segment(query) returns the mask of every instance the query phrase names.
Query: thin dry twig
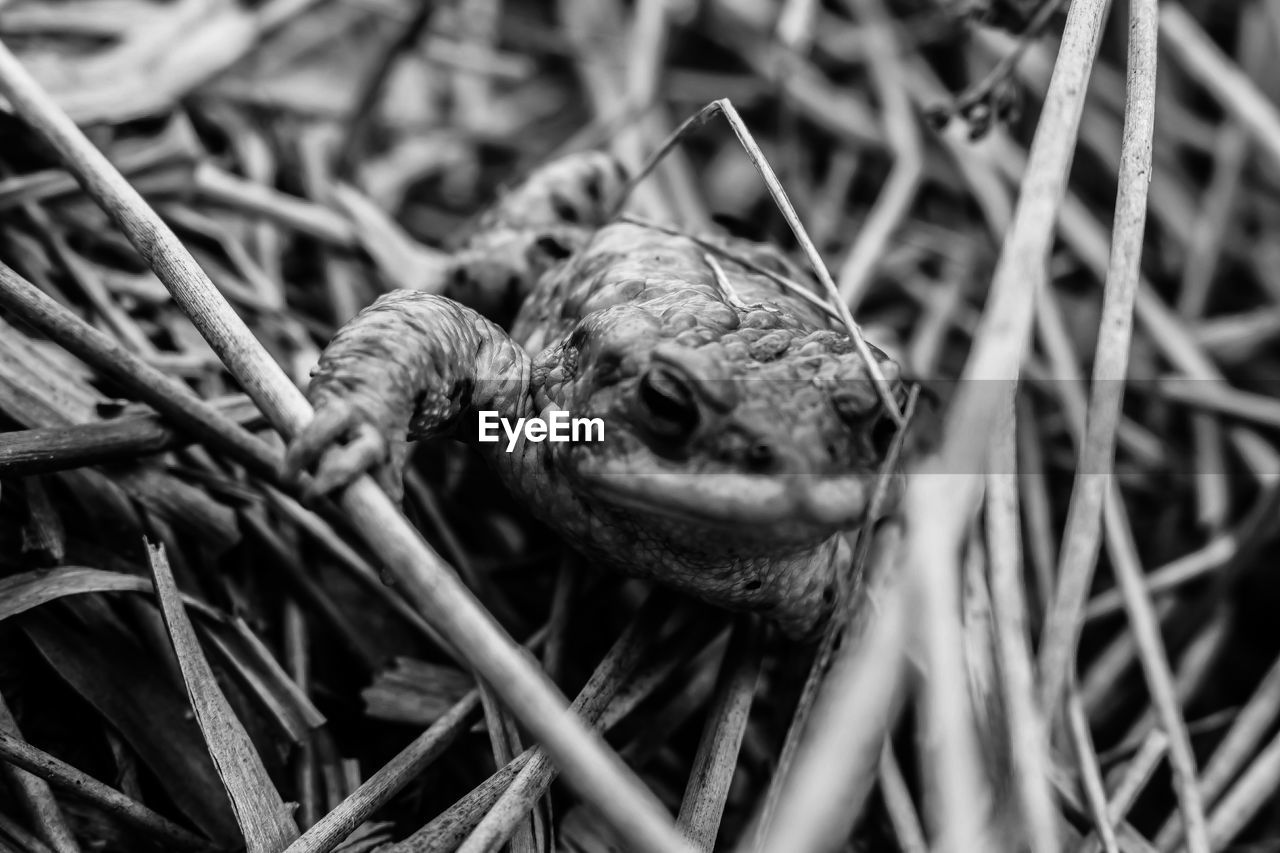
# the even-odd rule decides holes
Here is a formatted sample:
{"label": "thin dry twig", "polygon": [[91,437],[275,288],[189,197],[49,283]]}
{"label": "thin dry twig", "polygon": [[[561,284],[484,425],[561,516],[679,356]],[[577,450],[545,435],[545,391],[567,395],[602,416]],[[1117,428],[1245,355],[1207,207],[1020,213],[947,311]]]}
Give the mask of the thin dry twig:
{"label": "thin dry twig", "polygon": [[736,622],[723,660],[707,719],[695,757],[677,819],[677,825],[700,850],[714,850],[725,805],[738,761],[739,750],[744,736],[762,665],[763,631],[759,621],[741,616]]}
{"label": "thin dry twig", "polygon": [[[1245,706],[1239,713],[1202,771],[1199,783],[1200,791],[1207,805],[1214,805],[1250,759],[1258,756],[1260,746],[1280,713],[1280,657],[1263,678]],[[1182,840],[1182,825],[1172,816],[1156,835],[1155,844],[1157,848],[1168,853]]]}
{"label": "thin dry twig", "polygon": [[[311,661],[309,646],[309,634],[301,607],[296,601],[289,599],[284,602],[282,619],[284,654],[289,677],[304,696],[311,691]],[[293,762],[295,791],[299,806],[297,816],[299,828],[305,831],[318,821],[321,815],[318,785],[318,762],[314,739],[309,731],[303,735]]]}
{"label": "thin dry twig", "polygon": [[158,370],[44,294],[6,265],[0,262],[0,303],[34,327],[46,333],[68,350],[128,386],[144,400],[152,404],[185,429],[220,448],[255,473],[271,482],[284,484],[280,474],[280,455],[239,426],[224,413],[197,397],[189,388]]}
{"label": "thin dry twig", "polygon": [[[652,593],[597,667],[574,701],[572,708],[587,725],[598,726],[629,675],[633,672],[669,617],[672,605],[670,596],[663,590]],[[527,751],[505,766],[509,768],[520,762],[515,778],[502,791],[458,849],[459,853],[479,853],[499,848],[525,818],[556,777],[558,771],[546,749],[538,748]]]}
{"label": "thin dry twig", "polygon": [[1196,784],[1197,772],[1194,755],[1181,710],[1155,613],[1142,585],[1142,574],[1135,544],[1127,533],[1128,527],[1118,490],[1114,485],[1106,492],[1103,511],[1115,519],[1107,525],[1107,543],[1116,577],[1126,599],[1126,610],[1157,716],[1169,741],[1169,756],[1190,853],[1208,853],[1210,848],[1203,801]]}
{"label": "thin dry twig", "polygon": [[1280,164],[1280,112],[1272,101],[1264,95],[1250,77],[1224,54],[1180,4],[1167,2],[1160,5],[1159,28],[1163,44],[1190,75],[1213,96],[1241,127],[1247,129],[1255,142],[1275,163]]}
{"label": "thin dry twig", "polygon": [[1274,800],[1276,788],[1280,785],[1280,733],[1257,755],[1253,763],[1217,804],[1210,819],[1208,828],[1210,841],[1214,850],[1224,850],[1246,826],[1256,817],[1263,807]]}
{"label": "thin dry twig", "polygon": [[924,174],[924,149],[919,127],[906,86],[906,73],[894,24],[882,0],[848,0],[848,5],[857,11],[867,32],[868,57],[871,74],[884,114],[885,136],[894,153],[894,164],[877,199],[841,265],[838,275],[840,297],[852,310],[870,285],[872,272],[884,254],[890,239],[909,213]]}
{"label": "thin dry twig", "polygon": [[[1198,550],[1188,553],[1146,573],[1144,581],[1148,596],[1169,592],[1219,569],[1228,564],[1238,552],[1241,538],[1238,532],[1234,530],[1213,539]],[[1086,620],[1098,619],[1121,611],[1124,606],[1123,597],[1119,589],[1112,589],[1098,595],[1089,602],[1084,615]]]}
{"label": "thin dry twig", "polygon": [[389,77],[402,55],[420,43],[436,8],[436,3],[420,3],[415,12],[403,25],[394,42],[382,53],[373,69],[362,83],[359,92],[354,101],[355,105],[345,123],[346,133],[334,157],[334,174],[337,179],[349,179],[355,166],[355,158],[368,133],[368,127],[379,104],[380,98]]}
{"label": "thin dry twig", "polygon": [[1017,46],[1007,54],[982,78],[969,86],[954,99],[954,110],[968,117],[976,107],[988,106],[995,99],[997,90],[1006,82],[1030,47],[1035,44],[1037,39],[1061,7],[1063,0],[1049,0],[1041,4],[1017,40]]}
{"label": "thin dry twig", "polygon": [[284,853],[328,853],[343,842],[357,828],[421,773],[460,735],[470,726],[479,707],[479,692],[472,690],[425,731],[367,779],[341,803],[326,814],[286,849]]}
{"label": "thin dry twig", "polygon": [[1098,760],[1083,707],[1073,682],[1066,686],[1066,718],[1068,732],[1074,751],[1086,805],[1105,853],[1119,853],[1118,840],[1108,812],[1105,789]]}
{"label": "thin dry twig", "polygon": [[[41,836],[56,853],[80,853],[80,848],[47,782],[39,775],[33,775],[6,754],[13,766],[4,767],[3,775],[16,799],[23,804]],[[4,699],[0,695],[0,746],[14,745],[19,751],[27,745],[22,741],[17,722]]]}
{"label": "thin dry twig", "polygon": [[911,794],[896,758],[891,741],[885,741],[879,768],[879,782],[882,795],[902,853],[926,853],[929,848]]}
{"label": "thin dry twig", "polygon": [[[1136,799],[1165,755],[1169,740],[1161,733],[1153,730],[1144,741],[1132,760],[1123,769],[1123,774],[1114,786],[1106,806],[1107,825],[1112,826],[1123,822]],[[1103,842],[1091,837],[1075,849],[1084,853],[1097,853]]]}
{"label": "thin dry twig", "polygon": [[133,826],[156,840],[183,850],[211,850],[213,845],[133,799],[47,753],[0,729],[0,758],[32,774],[43,782],[51,783],[85,798],[122,822]]}
{"label": "thin dry twig", "polygon": [[209,202],[242,212],[249,213],[314,238],[336,248],[353,249],[359,245],[359,236],[353,224],[340,214],[309,200],[292,196],[229,173],[206,161],[197,167],[192,176],[192,188],[203,198]]}
{"label": "thin dry twig", "polygon": [[1031,848],[1039,853],[1055,853],[1061,848],[1050,780],[1052,765],[1046,728],[1036,703],[1034,676],[1029,642],[1026,593],[1023,582],[1021,537],[1019,527],[1018,471],[1013,421],[1008,423],[993,452],[994,471],[987,477],[985,506],[989,581],[996,628],[995,639],[1004,708],[1008,718],[1009,749],[1018,799]]}

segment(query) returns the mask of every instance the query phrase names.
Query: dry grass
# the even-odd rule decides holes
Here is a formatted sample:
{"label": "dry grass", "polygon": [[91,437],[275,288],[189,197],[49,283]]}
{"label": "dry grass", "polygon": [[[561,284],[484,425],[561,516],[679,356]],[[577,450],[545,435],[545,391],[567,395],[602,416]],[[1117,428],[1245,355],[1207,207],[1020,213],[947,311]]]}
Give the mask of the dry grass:
{"label": "dry grass", "polygon": [[[1272,625],[1280,588],[1269,568],[1280,510],[1276,393],[1280,241],[1280,14],[1270,2],[1076,2],[1056,16],[1041,2],[663,2],[322,0],[0,0],[0,214],[0,853],[200,849],[362,851],[606,849],[612,838],[643,850],[1268,850],[1280,847],[1280,645]],[[297,388],[333,329],[380,292],[430,280],[458,235],[498,190],[557,153],[607,145],[637,170],[690,115],[726,97],[734,124],[702,123],[638,185],[631,216],[693,228],[725,212],[814,263],[833,316],[895,354],[941,398],[937,444],[911,458],[908,496],[893,518],[857,542],[863,576],[838,625],[817,647],[792,644],[764,626],[591,570],[533,521],[463,447],[434,441],[418,450],[403,516],[368,479],[334,502],[308,502],[278,474],[281,440],[311,415]],[[967,8],[1005,29],[961,20]],[[1046,21],[1038,39],[1008,34]]]}

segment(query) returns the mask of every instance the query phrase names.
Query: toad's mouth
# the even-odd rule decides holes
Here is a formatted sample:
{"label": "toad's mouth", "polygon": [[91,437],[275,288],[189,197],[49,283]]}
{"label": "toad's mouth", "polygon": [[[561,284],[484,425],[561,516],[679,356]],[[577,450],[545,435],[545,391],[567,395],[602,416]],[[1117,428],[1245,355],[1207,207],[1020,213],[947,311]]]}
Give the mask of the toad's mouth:
{"label": "toad's mouth", "polygon": [[651,471],[642,473],[619,466],[602,466],[576,470],[576,478],[592,498],[615,506],[718,526],[765,525],[796,522],[836,529],[856,525],[864,518],[876,480],[874,475],[835,475],[801,474],[766,475],[730,472]]}

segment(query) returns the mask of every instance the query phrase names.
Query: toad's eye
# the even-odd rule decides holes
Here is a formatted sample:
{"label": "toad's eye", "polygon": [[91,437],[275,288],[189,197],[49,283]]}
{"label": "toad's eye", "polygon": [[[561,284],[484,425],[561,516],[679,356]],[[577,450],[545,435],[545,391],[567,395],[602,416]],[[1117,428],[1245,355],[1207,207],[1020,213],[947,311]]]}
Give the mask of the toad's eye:
{"label": "toad's eye", "polygon": [[638,386],[639,408],[647,427],[658,437],[672,441],[684,440],[692,436],[699,423],[699,411],[695,395],[686,378],[672,371],[661,368],[652,368],[643,375]]}

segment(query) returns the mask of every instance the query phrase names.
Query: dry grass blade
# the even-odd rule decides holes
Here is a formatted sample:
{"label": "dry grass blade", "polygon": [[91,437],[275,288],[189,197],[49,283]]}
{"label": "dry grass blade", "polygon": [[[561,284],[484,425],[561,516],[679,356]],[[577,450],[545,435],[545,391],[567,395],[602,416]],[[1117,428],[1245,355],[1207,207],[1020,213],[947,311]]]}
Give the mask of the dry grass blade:
{"label": "dry grass blade", "polygon": [[[3,775],[16,799],[23,804],[41,836],[56,853],[79,853],[80,848],[46,780],[21,768],[15,760],[6,755],[12,766],[5,766]],[[26,746],[13,716],[4,698],[0,695],[0,744],[16,743],[21,747]]]}
{"label": "dry grass blade", "polygon": [[208,163],[203,163],[195,171],[192,178],[195,190],[209,202],[252,214],[307,235],[338,248],[352,249],[359,245],[359,236],[354,224],[336,212],[308,200],[287,195],[227,173]]}
{"label": "dry grass blade", "polygon": [[[541,750],[527,750],[405,841],[387,848],[386,853],[417,853],[458,849],[464,840],[486,850],[495,847],[534,806],[554,780],[558,772]],[[708,629],[716,627],[718,620],[673,637],[675,645],[666,656],[650,655],[650,662],[635,671],[636,656],[643,653],[656,632],[644,629],[641,622],[632,621],[632,629],[616,642],[575,700],[575,709],[605,732],[615,726],[668,679],[689,654],[704,643]],[[701,678],[701,673],[682,694],[679,703],[687,703],[690,711],[703,703],[711,687],[711,678]],[[723,649],[727,631],[697,654],[694,665],[711,663]],[[642,755],[633,743],[625,752],[633,760]],[[656,608],[648,618],[658,615],[664,608]],[[705,681],[705,690],[696,686]],[[644,737],[656,734],[650,729]],[[660,742],[666,735],[657,734]]]}
{"label": "dry grass blade", "polygon": [[[688,849],[660,802],[603,743],[569,713],[566,701],[492,620],[397,510],[390,498],[367,476],[348,487],[341,500],[354,526],[365,534],[371,547],[404,584],[406,594],[494,688],[518,717],[557,759],[569,781],[638,849],[664,852]],[[56,149],[92,197],[112,216],[227,367],[277,428],[289,436],[313,415],[310,405],[225,301],[175,235],[29,75],[7,47],[0,45],[0,89],[16,112]]]}
{"label": "dry grass blade", "polygon": [[[170,122],[157,138],[144,147],[113,152],[112,159],[121,172],[140,182],[150,179],[159,179],[163,176],[181,177],[184,184],[193,167],[193,161],[199,154],[189,123],[181,119]],[[65,199],[76,194],[79,189],[74,177],[61,168],[50,168],[34,172],[0,179],[0,211],[25,206],[27,210],[39,203]]]}
{"label": "dry grass blade", "polygon": [[[1144,584],[1150,596],[1171,591],[1219,569],[1231,562],[1239,549],[1241,537],[1237,532],[1233,531],[1214,539],[1198,550],[1178,558],[1165,565],[1150,571],[1144,576]],[[1121,611],[1124,605],[1122,593],[1117,589],[1112,589],[1098,595],[1089,602],[1084,614],[1086,620],[1101,618]]]}
{"label": "dry grass blade", "polygon": [[[1137,655],[1141,657],[1161,719],[1172,739],[1171,751],[1180,803],[1189,803],[1183,810],[1193,815],[1204,812],[1196,792],[1187,780],[1194,777],[1194,761],[1178,707],[1180,696],[1173,688],[1168,663],[1150,603],[1140,591],[1153,575],[1142,575],[1136,564],[1133,537],[1119,503],[1118,492],[1112,487],[1107,492],[1103,520],[1112,561],[1121,580],[1117,594],[1132,615],[1133,633],[1121,634],[1108,653],[1099,656],[1090,675],[1090,685],[1107,684],[1107,672],[1114,673],[1117,664],[1126,665]],[[1187,684],[1194,684],[1207,665],[1209,651],[1216,643],[1214,631],[1205,631],[1200,640],[1184,654],[1183,663]],[[1145,780],[1143,763],[1134,762],[1134,785],[1141,787]],[[1156,759],[1149,752],[1142,757],[1151,763]],[[1229,543],[1228,556],[1235,551],[1235,543]]]}
{"label": "dry grass blade", "polygon": [[[1214,804],[1237,776],[1250,758],[1256,756],[1268,732],[1280,714],[1280,659],[1276,660],[1261,681],[1246,705],[1239,713],[1204,768],[1199,783],[1201,793],[1207,805]],[[1182,838],[1182,825],[1172,817],[1160,830],[1155,839],[1155,846],[1162,851],[1171,851]]]}
{"label": "dry grass blade", "polygon": [[441,281],[448,264],[448,256],[417,244],[382,211],[367,198],[348,185],[339,183],[332,188],[331,199],[348,214],[363,246],[386,279],[396,287],[408,289],[420,289],[428,282]]}
{"label": "dry grass blade", "polygon": [[1280,164],[1280,112],[1272,101],[1260,91],[1252,79],[1222,52],[1179,3],[1163,3],[1160,10],[1159,27],[1163,43],[1191,76],[1220,102],[1222,106],[1243,128],[1247,129],[1259,147],[1269,155],[1275,163]]}
{"label": "dry grass blade", "polygon": [[1017,796],[1031,848],[1039,853],[1054,853],[1061,849],[1056,811],[1049,777],[1053,767],[1046,727],[1036,702],[1034,677],[1029,644],[1026,591],[1023,582],[1017,467],[1014,426],[1010,421],[997,439],[993,455],[994,472],[987,477],[985,510],[989,581],[995,624],[995,640],[1003,702],[1008,719],[1010,754]]}
{"label": "dry grass blade", "polygon": [[279,853],[298,837],[298,831],[287,806],[280,797],[246,731],[218,686],[213,671],[204,655],[180,598],[163,548],[148,544],[151,571],[160,608],[196,717],[236,815],[248,853]]}
{"label": "dry grass blade", "polygon": [[409,50],[420,40],[427,29],[434,10],[434,4],[422,3],[403,26],[395,41],[382,55],[378,63],[362,84],[355,100],[355,106],[346,124],[346,134],[339,147],[335,160],[335,176],[341,180],[349,177],[355,165],[355,158],[368,133],[368,127],[388,79],[401,55]]}
{"label": "dry grass blade", "polygon": [[[661,628],[671,614],[672,598],[664,591],[657,591],[651,594],[596,668],[574,701],[573,710],[589,725],[596,726],[615,703],[615,699],[660,633]],[[523,762],[516,776],[490,807],[458,849],[459,853],[479,853],[499,848],[534,807],[559,772],[545,749],[537,748],[517,757],[516,761]],[[682,621],[687,614],[679,614]]]}
{"label": "dry grass blade", "polygon": [[147,356],[154,356],[156,349],[142,331],[138,324],[111,296],[96,269],[69,246],[56,224],[44,209],[35,204],[26,204],[23,210],[36,227],[46,234],[46,242],[84,294],[86,298],[116,336],[127,346],[134,351]]}
{"label": "dry grass blade", "polygon": [[479,693],[473,690],[392,759],[371,776],[344,801],[325,815],[286,849],[286,853],[328,853],[339,845],[365,821],[406,785],[423,772],[472,722],[479,705]]}
{"label": "dry grass blade", "polygon": [[[127,796],[89,776],[51,755],[0,729],[0,758],[66,790],[77,794],[121,821],[132,825],[157,841],[181,850],[212,850],[211,844]],[[80,848],[73,847],[55,846],[56,850]]]}
{"label": "dry grass blade", "polygon": [[1250,421],[1265,428],[1274,429],[1280,426],[1280,402],[1271,396],[1244,391],[1217,383],[1211,383],[1201,380],[1165,379],[1158,384],[1157,391],[1162,397],[1206,412],[1220,414],[1235,419]]}
{"label": "dry grass blade", "polygon": [[[199,731],[191,717],[190,706],[169,671],[162,671],[155,655],[140,650],[135,639],[119,629],[103,630],[104,603],[91,600],[65,602],[69,609],[98,626],[98,631],[31,608],[49,599],[51,591],[45,589],[44,579],[30,572],[14,595],[0,598],[5,606],[14,598],[28,614],[20,624],[41,655],[75,691],[86,699],[129,747],[160,778],[183,780],[167,789],[175,803],[189,819],[209,837],[226,846],[239,841],[239,833],[227,798]],[[83,580],[91,573],[117,578],[151,590],[151,583],[144,578],[96,570],[57,570],[49,575],[49,586],[74,593],[109,582],[106,576],[95,582]],[[149,618],[158,620],[158,614],[150,610]]]}
{"label": "dry grass blade", "polygon": [[1059,563],[1057,585],[1046,621],[1040,653],[1041,707],[1054,714],[1073,665],[1082,616],[1101,541],[1100,532],[1104,496],[1110,485],[1116,434],[1123,395],[1146,217],[1154,119],[1155,94],[1156,4],[1136,0],[1131,5],[1129,56],[1129,97],[1126,103],[1125,132],[1111,256],[1104,294],[1102,328],[1096,352],[1085,439],[1078,466]]}
{"label": "dry grass blade", "polygon": [[[273,29],[318,0],[290,0],[267,5],[255,12],[225,6],[188,26],[170,31],[167,38],[155,45],[159,50],[140,57],[130,55],[117,74],[107,76],[101,84],[84,86],[60,92],[59,106],[81,122],[126,121],[160,114],[201,84],[238,63]],[[96,79],[92,70],[86,69],[89,79]],[[134,46],[121,47],[133,54]]]}
{"label": "dry grass blade", "polygon": [[[1144,279],[1140,284],[1135,303],[1136,319],[1161,354],[1186,375],[1198,379],[1223,379],[1222,373],[1199,345],[1186,327],[1153,290],[1151,284]],[[1103,226],[1078,197],[1068,194],[1062,207],[1060,229],[1063,240],[1099,280],[1105,280],[1110,256],[1106,231]],[[1274,452],[1269,446],[1251,440],[1243,433],[1233,430],[1229,436],[1237,452],[1249,461],[1249,468],[1264,480],[1280,468]],[[1020,177],[1019,165],[1026,160],[1017,149],[1006,140],[996,140],[1005,143],[998,146],[998,154],[990,162],[1012,182]]]}
{"label": "dry grass blade", "polygon": [[264,491],[268,501],[275,510],[322,546],[355,581],[380,600],[393,612],[420,634],[443,648],[449,648],[448,643],[423,618],[417,611],[383,582],[377,569],[340,536],[331,524],[290,497],[270,487],[265,487]]}
{"label": "dry grass blade", "polygon": [[1235,838],[1260,812],[1269,803],[1274,803],[1275,791],[1280,785],[1280,735],[1277,735],[1255,758],[1254,762],[1224,796],[1215,808],[1209,822],[1209,835],[1213,850],[1225,850]]}
{"label": "dry grass blade", "polygon": [[724,657],[711,704],[677,819],[677,825],[700,850],[709,851],[714,849],[725,805],[738,761],[738,756],[758,682],[762,660],[762,627],[752,618],[739,618],[736,622]]}
{"label": "dry grass blade", "polygon": [[894,23],[882,0],[848,0],[848,5],[857,11],[867,33],[868,58],[874,83],[883,108],[886,140],[893,148],[894,164],[878,198],[841,265],[838,275],[840,296],[845,304],[855,308],[870,283],[872,272],[888,247],[889,239],[907,216],[914,201],[924,173],[924,149],[920,131],[906,86],[906,72]]}
{"label": "dry grass blade", "polygon": [[185,386],[145,362],[44,294],[6,265],[0,262],[0,304],[45,333],[75,354],[122,382],[192,433],[213,443],[272,482],[282,482],[279,473],[279,456],[221,412],[199,398]]}
{"label": "dry grass blade", "polygon": [[[933,770],[926,793],[926,819],[932,822],[936,847],[947,852],[986,849],[994,842],[990,823],[994,800],[981,766],[978,732],[968,684],[973,665],[967,658],[959,604],[961,600],[962,550],[959,546],[972,513],[971,508],[953,503],[943,483],[952,477],[919,475],[939,482],[909,486],[904,509],[909,525],[902,558],[907,608],[918,616],[912,631],[911,647],[921,655],[928,675],[917,698],[917,712],[921,717],[927,745],[925,760]],[[928,519],[946,519],[927,533],[919,529]]]}
{"label": "dry grass blade", "polygon": [[1142,575],[1134,541],[1124,532],[1129,529],[1117,487],[1112,485],[1105,496],[1103,511],[1108,515],[1107,542],[1117,580],[1126,599],[1126,608],[1139,656],[1160,724],[1169,740],[1169,755],[1174,777],[1174,783],[1183,817],[1189,853],[1207,853],[1210,849],[1203,801],[1197,786],[1197,773],[1194,754],[1182,715],[1167,656],[1160,634],[1159,624],[1142,582]]}
{"label": "dry grass blade", "polygon": [[[511,762],[496,771],[466,796],[404,840],[388,846],[383,853],[442,853],[456,850],[486,815],[491,814],[502,797],[530,764],[534,754],[533,750],[527,750]],[[525,815],[523,811],[511,823],[513,827]]]}
{"label": "dry grass blade", "polygon": [[1105,853],[1120,853],[1115,829],[1108,812],[1106,793],[1096,752],[1093,744],[1083,706],[1073,683],[1067,685],[1066,708],[1066,724],[1080,774],[1080,784],[1093,825]]}
{"label": "dry grass blade", "polygon": [[[634,5],[634,14],[627,20],[628,6],[618,0],[560,0],[557,6],[566,33],[573,44],[577,69],[598,122],[616,124],[609,147],[629,169],[636,164],[670,131],[670,120],[654,102],[662,79],[660,73],[673,12],[666,3],[648,0]],[[637,187],[635,198],[641,212],[693,227],[707,221],[706,211],[694,190],[697,184],[693,171],[680,151],[655,164],[658,182]],[[625,38],[627,47],[616,52],[611,48]]]}
{"label": "dry grass blade", "polygon": [[[801,853],[834,849],[847,837],[873,785],[886,737],[901,709],[906,688],[906,651],[910,622],[903,586],[895,571],[901,532],[895,525],[880,530],[866,569],[870,579],[865,595],[867,612],[862,636],[850,638],[832,663],[790,767],[785,773],[772,820],[768,821],[751,849],[761,851],[786,850]],[[829,761],[831,755],[842,756],[839,764]]]}
{"label": "dry grass blade", "polygon": [[895,756],[892,743],[886,740],[882,754],[879,769],[879,782],[882,795],[902,853],[926,853],[929,847],[908,786]]}
{"label": "dry grass blade", "polygon": [[[49,571],[39,571],[8,576],[0,580],[0,621],[66,596],[81,595],[98,592],[131,592],[148,593],[153,590],[151,583],[142,577],[97,569],[73,566],[63,566]],[[196,609],[213,618],[217,618],[216,612],[196,600],[183,595],[183,602],[187,607]]]}
{"label": "dry grass blade", "polygon": [[[305,732],[298,743],[298,749],[292,761],[293,779],[298,804],[297,817],[299,828],[305,831],[314,826],[321,816],[317,753],[315,740]],[[290,680],[305,697],[311,690],[311,662],[308,645],[309,635],[302,611],[296,601],[288,600],[283,605],[282,619],[284,652]]]}
{"label": "dry grass blade", "polygon": [[52,853],[51,849],[44,842],[21,826],[4,815],[0,813],[0,850],[4,853]]}
{"label": "dry grass blade", "polygon": [[[1169,740],[1161,733],[1153,730],[1146,738],[1133,758],[1125,767],[1109,798],[1106,810],[1108,825],[1120,824],[1124,821],[1134,802],[1164,757]],[[1090,837],[1085,843],[1075,848],[1082,853],[1097,853],[1103,843]]]}
{"label": "dry grass blade", "polygon": [[[520,734],[513,719],[505,713],[498,698],[482,680],[479,689],[484,721],[495,766],[501,767],[508,764],[523,752]],[[545,826],[539,811],[535,808],[527,814],[513,828],[508,841],[511,853],[534,853],[545,840]]]}
{"label": "dry grass blade", "polygon": [[[7,433],[4,445],[0,447],[0,476],[19,476],[63,470],[107,462],[123,461],[182,447],[191,443],[192,437],[166,427],[157,417],[143,415],[122,417],[95,423],[59,428],[37,429]],[[233,402],[225,408],[226,414],[240,424],[252,423],[259,418],[256,408],[246,400]]]}
{"label": "dry grass blade", "polygon": [[296,595],[308,605],[325,623],[349,654],[362,663],[366,671],[373,672],[378,668],[379,660],[362,631],[352,624],[328,594],[317,586],[298,557],[272,528],[272,523],[262,512],[247,510],[240,515],[242,527],[265,546],[276,559],[278,570],[288,580]]}

